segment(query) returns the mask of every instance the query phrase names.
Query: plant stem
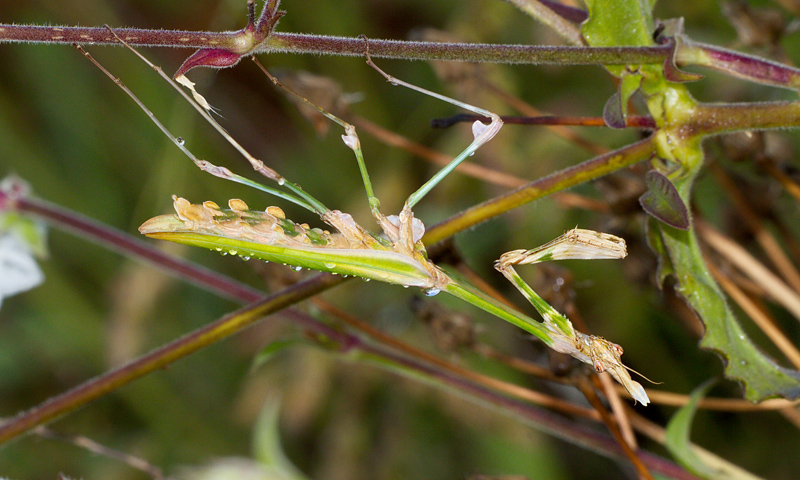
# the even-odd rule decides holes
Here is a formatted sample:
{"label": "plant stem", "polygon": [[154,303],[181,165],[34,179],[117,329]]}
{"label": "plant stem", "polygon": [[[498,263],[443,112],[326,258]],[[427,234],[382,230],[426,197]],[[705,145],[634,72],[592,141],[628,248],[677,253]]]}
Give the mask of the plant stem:
{"label": "plant stem", "polygon": [[599,156],[575,166],[570,167],[541,178],[508,193],[470,208],[428,229],[423,239],[424,244],[431,245],[450,237],[460,232],[508,211],[558,191],[595,179],[619,169],[627,167],[651,157],[656,152],[652,136],[638,142]]}
{"label": "plant stem", "polygon": [[[582,65],[631,64],[661,64],[668,54],[668,49],[663,46],[649,47],[569,47],[464,43],[448,43],[369,39],[370,55],[374,57],[414,60],[441,60],[519,64],[559,64]],[[359,56],[364,56],[364,40],[359,38],[325,36],[290,33],[275,33],[254,53],[268,53],[277,52],[322,54]]]}
{"label": "plant stem", "polygon": [[[448,387],[462,394],[467,393],[467,399],[501,414],[514,416],[526,424],[559,438],[607,457],[628,460],[625,452],[618,442],[612,437],[593,428],[574,422],[525,402],[507,397],[452,373],[442,372],[430,365],[401,355],[390,353],[368,344],[358,346],[364,353],[376,357],[373,361],[385,368],[410,376],[416,380],[427,379],[437,388]],[[636,454],[641,462],[655,473],[677,480],[700,480],[696,476],[674,463],[648,451],[638,450]]]}
{"label": "plant stem", "polygon": [[554,10],[552,5],[536,0],[506,0],[527,14],[551,28],[563,38],[574,45],[581,45],[585,44],[579,28],[577,24],[570,21],[558,12]]}
{"label": "plant stem", "polygon": [[[14,200],[13,208],[22,213],[29,213],[40,217],[50,224],[63,229],[111,250],[116,251],[128,257],[135,257],[193,284],[227,298],[242,302],[253,302],[263,298],[265,293],[214,271],[177,257],[167,254],[147,243],[126,233],[74,212],[37,198],[26,197]],[[0,190],[0,204],[7,199]]]}
{"label": "plant stem", "polygon": [[681,37],[681,41],[676,51],[676,60],[679,65],[695,65],[707,67],[728,75],[763,84],[789,89],[800,90],[800,69],[758,57],[719,47],[691,41],[685,37]]}
{"label": "plant stem", "polygon": [[[670,53],[669,46],[641,47],[563,47],[545,46],[423,42],[395,40],[369,39],[370,54],[375,57],[415,60],[444,60],[499,63],[596,65],[617,64],[661,64]],[[365,41],[361,38],[275,32],[254,49],[243,51],[241,46],[250,35],[247,31],[225,32],[155,30],[128,28],[116,28],[112,31],[132,46],[191,48],[219,48],[242,54],[276,53],[326,54],[330,55],[363,56]],[[0,42],[57,44],[110,45],[119,45],[111,31],[104,27],[45,26],[0,24]]]}
{"label": "plant stem", "polygon": [[687,136],[700,135],[706,136],[743,131],[783,128],[795,128],[800,127],[800,101],[785,102],[731,103],[711,104],[705,103],[698,104],[694,109],[691,117],[681,129],[681,135]]}
{"label": "plant stem", "polygon": [[[41,404],[6,421],[0,427],[0,445],[32,429],[73,411],[141,377],[165,367],[179,359],[217,342],[252,325],[263,316],[280,311],[303,299],[317,294],[333,286],[342,282],[342,278],[329,275],[317,275],[229,314],[210,324],[173,341],[127,364],[95,377],[72,389],[49,399]],[[306,324],[309,318],[291,310],[283,312],[299,324]],[[318,322],[314,325],[316,330],[327,329],[324,333],[335,335],[335,331]]]}

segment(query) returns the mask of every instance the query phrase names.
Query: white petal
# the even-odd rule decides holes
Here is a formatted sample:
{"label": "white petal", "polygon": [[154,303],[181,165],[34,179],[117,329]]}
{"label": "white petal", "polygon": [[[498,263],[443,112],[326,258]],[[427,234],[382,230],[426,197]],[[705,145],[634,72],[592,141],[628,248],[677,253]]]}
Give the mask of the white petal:
{"label": "white petal", "polygon": [[31,289],[41,284],[44,279],[44,275],[29,248],[17,235],[9,233],[0,236],[0,303],[5,298]]}

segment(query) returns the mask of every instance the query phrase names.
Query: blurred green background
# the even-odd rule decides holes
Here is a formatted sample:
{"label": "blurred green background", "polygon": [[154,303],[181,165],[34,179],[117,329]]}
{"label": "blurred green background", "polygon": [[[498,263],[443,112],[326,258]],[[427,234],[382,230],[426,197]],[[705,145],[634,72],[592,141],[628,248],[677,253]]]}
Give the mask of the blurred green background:
{"label": "blurred green background", "polygon": [[[282,399],[281,435],[288,457],[309,476],[316,479],[464,478],[472,474],[521,475],[537,479],[619,478],[628,469],[454,395],[305,345],[285,350],[261,368],[251,369],[254,355],[275,340],[301,335],[276,315],[242,334],[198,353],[102,399],[51,425],[57,432],[85,435],[110,447],[144,458],[168,472],[230,456],[250,456],[255,418],[270,395]],[[199,171],[162,135],[124,93],[70,46],[1,45],[0,50],[0,176],[15,173],[29,182],[38,196],[130,233],[149,217],[170,211],[172,193],[197,201],[241,198],[256,209],[279,203],[293,220],[320,225],[314,216]],[[225,314],[237,305],[64,232],[51,229],[45,285],[5,301],[0,310],[0,416],[10,416]],[[341,144],[337,125],[321,136],[248,60],[231,70],[190,72],[198,88],[221,113],[220,123],[256,156],[333,208],[350,212],[367,227],[372,225],[352,152]],[[697,350],[696,330],[682,323],[662,294],[647,284],[654,268],[645,255],[638,278],[623,263],[599,262],[567,265],[575,277],[578,307],[593,332],[623,345],[627,363],[671,391],[685,393],[722,370],[715,355]],[[444,30],[466,41],[533,44],[561,43],[554,34],[503,1],[340,0],[285,0],[278,31],[404,39],[426,27]],[[306,70],[339,81],[343,90],[364,96],[349,110],[389,129],[454,156],[470,142],[468,127],[432,131],[428,120],[461,112],[452,106],[388,84],[360,59],[275,54],[260,59],[269,69]],[[245,0],[145,1],[72,0],[15,2],[0,0],[0,22],[234,31],[246,23]],[[519,300],[490,265],[505,251],[536,246],[572,227],[617,229],[634,245],[642,223],[576,210],[546,198],[457,236],[456,245],[472,268],[515,300]],[[713,451],[766,478],[798,478],[798,431],[775,413],[732,414],[700,412],[692,438]],[[91,47],[87,50],[115,75],[121,78],[197,156],[248,175],[249,167],[149,68],[122,48]],[[485,73],[493,82],[544,111],[568,115],[598,115],[616,86],[599,67],[485,66]],[[30,435],[0,449],[0,477],[49,479],[61,472],[74,478],[148,478],[124,464],[60,442]],[[531,180],[590,157],[589,153],[540,128],[509,126],[473,160]],[[326,299],[386,332],[433,351],[429,331],[414,316],[409,304],[420,292],[353,280],[323,295]],[[404,198],[435,170],[433,166],[361,133],[364,152],[384,212],[398,211]],[[432,192],[415,211],[429,225],[507,190],[455,173]],[[722,45],[735,45],[737,36],[715,2],[671,1],[659,5],[656,17],[685,16],[690,37]],[[381,60],[377,64],[396,77],[501,113],[516,113],[484,90],[446,86],[427,63]],[[260,288],[275,288],[288,280],[286,270],[264,268],[209,252],[163,245],[167,249]],[[519,331],[440,295],[435,301],[474,315],[483,341],[509,352],[541,361],[543,352]],[[701,100],[751,101],[790,98],[787,93],[711,75],[690,89]],[[725,218],[728,206],[713,183],[700,181],[699,205],[710,218]],[[489,374],[533,386],[535,381],[469,355],[448,357]],[[191,51],[174,49],[140,49],[152,61],[173,73]],[[635,140],[637,133],[581,128],[580,134],[610,148]],[[662,425],[675,409],[652,406],[640,411]],[[798,34],[786,36],[782,44],[790,59],[800,59]],[[712,394],[738,396],[738,387],[726,381]],[[600,198],[596,185],[584,185],[575,192]],[[796,152],[796,133],[780,136]]]}

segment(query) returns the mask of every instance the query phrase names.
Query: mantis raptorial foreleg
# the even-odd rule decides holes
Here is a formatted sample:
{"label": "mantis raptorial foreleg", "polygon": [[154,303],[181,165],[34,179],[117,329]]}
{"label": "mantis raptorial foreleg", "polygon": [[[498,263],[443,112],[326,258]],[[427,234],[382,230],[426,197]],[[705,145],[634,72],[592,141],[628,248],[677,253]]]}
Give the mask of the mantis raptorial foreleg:
{"label": "mantis raptorial foreleg", "polygon": [[622,364],[620,357],[623,353],[622,347],[597,336],[587,335],[574,329],[570,321],[541,298],[515,271],[513,265],[532,264],[550,260],[579,259],[623,258],[627,255],[625,243],[621,238],[608,234],[575,228],[550,242],[533,250],[518,250],[506,253],[495,263],[495,268],[507,278],[537,310],[544,319],[544,326],[550,331],[553,342],[550,346],[555,350],[572,356],[593,366],[598,373],[609,372],[618,382],[622,384],[633,398],[645,405],[649,404],[649,399],[641,385],[631,379],[628,369]]}

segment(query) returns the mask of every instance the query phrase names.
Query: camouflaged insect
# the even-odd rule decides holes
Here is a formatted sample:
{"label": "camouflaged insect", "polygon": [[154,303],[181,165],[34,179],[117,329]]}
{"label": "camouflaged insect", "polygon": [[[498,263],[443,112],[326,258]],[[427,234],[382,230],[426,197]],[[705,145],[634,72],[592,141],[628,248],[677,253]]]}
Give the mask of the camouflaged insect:
{"label": "camouflaged insect", "polygon": [[149,237],[213,249],[222,253],[279,262],[293,266],[347,275],[352,275],[434,291],[442,290],[451,281],[438,267],[428,260],[421,239],[425,229],[422,222],[414,218],[409,207],[404,208],[399,216],[380,216],[379,222],[384,231],[384,237],[374,235],[360,226],[350,215],[336,210],[331,210],[322,214],[322,220],[338,231],[334,233],[287,220],[282,209],[272,206],[263,211],[250,210],[244,201],[236,199],[229,200],[229,209],[221,209],[216,203],[208,201],[201,204],[193,204],[182,198],[173,195],[175,214],[155,217],[140,226],[139,231]]}

